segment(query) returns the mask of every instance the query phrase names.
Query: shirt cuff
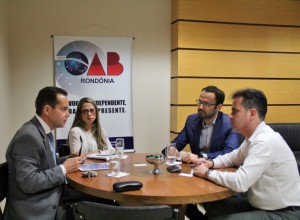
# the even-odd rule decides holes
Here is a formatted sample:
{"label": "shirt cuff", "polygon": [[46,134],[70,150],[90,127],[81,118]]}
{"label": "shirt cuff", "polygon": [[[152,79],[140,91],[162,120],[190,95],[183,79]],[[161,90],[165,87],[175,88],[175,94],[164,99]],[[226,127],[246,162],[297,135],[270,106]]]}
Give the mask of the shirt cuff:
{"label": "shirt cuff", "polygon": [[208,158],[207,154],[203,153],[202,152],[203,158],[208,159]]}
{"label": "shirt cuff", "polygon": [[209,179],[215,181],[216,181],[217,173],[219,171],[211,169],[210,168],[211,172],[210,170],[208,177],[207,175],[207,179]]}
{"label": "shirt cuff", "polygon": [[66,169],[65,168],[62,164],[58,166],[62,167],[61,168],[64,175],[66,175]]}

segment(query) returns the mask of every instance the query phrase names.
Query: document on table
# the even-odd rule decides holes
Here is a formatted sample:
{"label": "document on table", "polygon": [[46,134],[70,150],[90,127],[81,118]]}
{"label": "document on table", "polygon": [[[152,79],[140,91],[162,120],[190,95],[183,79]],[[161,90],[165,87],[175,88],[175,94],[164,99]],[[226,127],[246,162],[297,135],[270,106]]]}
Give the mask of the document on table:
{"label": "document on table", "polygon": [[95,159],[106,160],[106,161],[110,159],[110,155],[108,154],[99,153],[95,153],[93,154],[88,154],[86,157],[89,159]]}
{"label": "document on table", "polygon": [[109,169],[109,164],[107,163],[95,163],[91,164],[80,164],[79,169],[80,171],[84,171],[99,170],[105,170]]}
{"label": "document on table", "polygon": [[[107,161],[111,159],[109,158],[116,158],[119,156],[117,155],[108,155],[110,154],[105,151],[101,151],[100,153],[88,154],[86,157],[89,159],[94,159],[105,160]],[[123,155],[120,159],[126,159],[127,157],[127,155]]]}

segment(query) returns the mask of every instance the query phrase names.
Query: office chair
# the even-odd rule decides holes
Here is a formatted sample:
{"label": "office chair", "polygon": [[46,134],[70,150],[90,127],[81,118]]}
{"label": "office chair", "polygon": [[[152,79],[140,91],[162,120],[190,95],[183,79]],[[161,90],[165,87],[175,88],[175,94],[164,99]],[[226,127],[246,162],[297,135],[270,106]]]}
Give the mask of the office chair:
{"label": "office chair", "polygon": [[81,201],[76,204],[73,207],[74,220],[117,220],[160,220],[177,220],[179,214],[177,209],[173,209],[171,206],[165,205],[137,206],[116,206],[97,203],[85,201]]}
{"label": "office chair", "polygon": [[60,144],[57,146],[56,153],[60,154],[59,155],[59,157],[61,157],[70,155],[70,146],[67,144]]}
{"label": "office chair", "polygon": [[[0,174],[1,178],[0,179],[0,202],[2,202],[5,197],[6,199],[7,194],[8,184],[8,166],[7,162],[5,162],[0,164]],[[3,213],[0,206],[0,220],[3,220],[4,218]]]}

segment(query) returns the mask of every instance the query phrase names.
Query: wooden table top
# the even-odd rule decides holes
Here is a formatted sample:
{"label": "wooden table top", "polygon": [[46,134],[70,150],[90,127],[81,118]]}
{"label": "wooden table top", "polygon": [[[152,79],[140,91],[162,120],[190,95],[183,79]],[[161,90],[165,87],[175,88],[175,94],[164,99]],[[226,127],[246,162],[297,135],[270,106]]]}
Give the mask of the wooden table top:
{"label": "wooden table top", "polygon": [[[216,184],[208,180],[196,177],[187,177],[179,176],[178,173],[169,173],[166,169],[167,165],[163,164],[159,165],[160,170],[164,173],[157,175],[150,173],[153,170],[154,166],[146,162],[145,157],[148,154],[142,153],[132,153],[125,159],[121,159],[121,171],[129,173],[129,175],[119,178],[107,176],[108,170],[97,171],[97,177],[86,178],[82,178],[82,172],[78,171],[73,173],[67,174],[67,180],[70,186],[81,192],[100,197],[117,201],[122,204],[131,205],[169,204],[170,205],[208,202],[230,197],[235,194],[230,189]],[[113,192],[112,187],[113,183],[123,181],[128,181],[133,180],[142,182],[143,186],[140,190],[124,192]],[[186,173],[190,173],[191,169],[189,164],[182,164],[182,172]],[[87,163],[102,163],[105,161],[95,160],[87,160]],[[134,166],[134,164],[147,164],[147,166]],[[233,171],[233,169],[227,169],[223,171]]]}

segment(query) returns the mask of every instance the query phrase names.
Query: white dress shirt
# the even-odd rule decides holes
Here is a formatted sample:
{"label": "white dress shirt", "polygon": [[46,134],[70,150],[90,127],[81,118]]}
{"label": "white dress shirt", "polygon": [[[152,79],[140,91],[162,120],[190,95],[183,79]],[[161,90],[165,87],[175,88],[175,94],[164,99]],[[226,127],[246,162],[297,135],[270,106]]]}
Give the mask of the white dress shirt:
{"label": "white dress shirt", "polygon": [[241,165],[235,173],[226,172],[212,171],[209,176],[209,179],[219,184],[238,192],[243,192],[248,191],[247,196],[250,204],[257,208],[267,210],[274,210],[284,208],[290,206],[300,206],[300,178],[296,160],[291,150],[279,133],[275,132],[262,121],[249,139],[244,141],[239,148],[230,153],[217,157],[214,161],[214,168],[229,167],[236,165]]}

